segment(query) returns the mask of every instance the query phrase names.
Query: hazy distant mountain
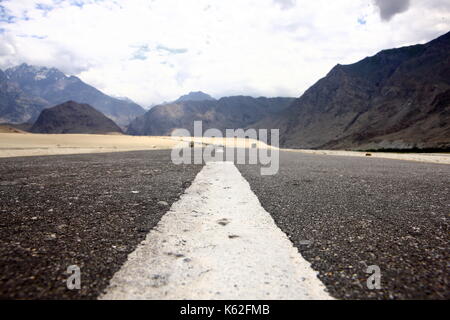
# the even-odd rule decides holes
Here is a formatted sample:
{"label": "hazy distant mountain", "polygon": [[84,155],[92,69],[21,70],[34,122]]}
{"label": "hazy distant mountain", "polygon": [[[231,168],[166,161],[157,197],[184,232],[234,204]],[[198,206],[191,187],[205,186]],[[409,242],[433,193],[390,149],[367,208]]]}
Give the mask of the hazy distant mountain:
{"label": "hazy distant mountain", "polygon": [[189,101],[203,101],[210,100],[208,101],[216,100],[209,95],[200,91],[196,91],[198,92],[190,92],[189,94],[185,95],[182,96],[175,101],[175,103]]}
{"label": "hazy distant mountain", "polygon": [[119,100],[128,102],[132,103],[136,103],[133,100],[125,96],[119,96],[111,95],[111,97]]}
{"label": "hazy distant mountain", "polygon": [[32,118],[36,119],[41,110],[47,106],[48,102],[38,97],[31,96],[23,92],[17,84],[11,83],[9,82],[5,73],[0,70],[0,123],[5,123],[9,122],[16,123],[20,123],[25,122]]}
{"label": "hazy distant mountain", "polygon": [[293,98],[254,98],[246,96],[236,96],[232,97],[225,97],[218,100],[189,101],[177,102],[154,107],[144,115],[139,117],[129,125],[127,133],[135,135],[170,135],[174,128],[184,128],[190,130],[193,134],[193,121],[198,120],[203,120],[203,129],[216,128],[220,130],[240,128],[244,128],[253,123],[269,115],[284,109],[288,107],[294,100]]}
{"label": "hazy distant mountain", "polygon": [[450,32],[439,38],[424,45],[418,45],[382,51],[376,55],[350,65],[337,65],[328,74],[309,89],[287,109],[277,115],[273,115],[259,122],[256,126],[262,128],[281,128],[281,144],[286,147],[332,149],[416,148],[450,148]]}
{"label": "hazy distant mountain", "polygon": [[[10,88],[10,93],[13,87],[15,92],[8,96],[17,98],[11,98],[9,102],[3,105],[3,109],[9,109],[3,112],[0,101],[0,119],[5,122],[34,121],[43,108],[53,106],[64,102],[70,100],[89,104],[123,127],[127,126],[133,119],[140,115],[144,114],[145,110],[141,107],[133,102],[117,99],[104,94],[98,90],[91,86],[86,84],[78,78],[74,76],[67,76],[57,69],[51,68],[30,66],[25,64],[8,69],[3,73],[3,78],[0,78],[0,83]],[[0,96],[7,95],[8,90],[0,89]]]}
{"label": "hazy distant mountain", "polygon": [[19,129],[13,126],[5,124],[0,124],[0,133],[26,133],[26,131],[22,130]]}
{"label": "hazy distant mountain", "polygon": [[45,109],[42,112],[32,127],[30,131],[34,133],[87,133],[94,134],[117,133],[122,133],[121,129],[110,119],[103,114],[87,104],[80,104],[73,101],[69,101],[54,107]]}
{"label": "hazy distant mountain", "polygon": [[33,126],[33,123],[13,123],[15,124],[9,123],[1,123],[1,125],[5,127],[9,127],[23,132],[28,132],[30,131],[32,126]]}
{"label": "hazy distant mountain", "polygon": [[198,92],[191,92],[178,98],[177,100],[169,102],[165,101],[163,102],[150,105],[147,109],[149,110],[156,106],[161,105],[170,104],[188,101],[211,101],[216,100],[209,95],[200,91],[196,91]]}

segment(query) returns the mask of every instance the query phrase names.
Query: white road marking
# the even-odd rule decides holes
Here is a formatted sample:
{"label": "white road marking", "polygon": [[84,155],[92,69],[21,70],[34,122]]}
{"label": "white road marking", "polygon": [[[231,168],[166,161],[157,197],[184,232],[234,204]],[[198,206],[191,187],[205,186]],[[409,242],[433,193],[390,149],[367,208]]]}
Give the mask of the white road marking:
{"label": "white road marking", "polygon": [[327,292],[308,262],[304,260],[285,234],[276,226],[270,215],[262,208],[258,199],[232,162],[208,162],[179,201],[173,204],[171,208],[135,251],[130,254],[127,261],[112,279],[110,285],[100,299],[293,299],[332,299]]}

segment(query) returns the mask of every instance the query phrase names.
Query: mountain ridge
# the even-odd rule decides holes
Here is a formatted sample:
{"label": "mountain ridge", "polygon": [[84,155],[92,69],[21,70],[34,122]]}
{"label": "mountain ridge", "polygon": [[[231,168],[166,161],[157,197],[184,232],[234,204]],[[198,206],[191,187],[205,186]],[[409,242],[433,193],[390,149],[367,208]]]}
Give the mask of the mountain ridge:
{"label": "mountain ridge", "polygon": [[312,86],[288,108],[277,114],[264,119],[254,125],[258,128],[280,128],[280,146],[295,148],[334,149],[377,149],[446,148],[450,147],[450,106],[449,102],[450,90],[450,32],[426,44],[384,50],[371,57],[367,57],[353,64],[345,65],[335,65],[327,75]]}

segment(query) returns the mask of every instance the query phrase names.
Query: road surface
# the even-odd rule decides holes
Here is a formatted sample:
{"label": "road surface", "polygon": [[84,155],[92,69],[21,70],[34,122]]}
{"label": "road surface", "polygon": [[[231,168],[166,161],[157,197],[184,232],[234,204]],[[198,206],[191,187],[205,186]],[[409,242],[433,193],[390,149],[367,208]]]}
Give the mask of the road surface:
{"label": "road surface", "polygon": [[[314,269],[320,271],[319,277],[334,297],[345,299],[351,298],[406,299],[450,299],[450,252],[449,248],[450,188],[450,166],[389,159],[311,155],[287,152],[280,152],[280,173],[274,176],[260,176],[256,166],[238,166],[266,210],[271,213],[278,226],[284,231],[306,259],[311,262]],[[378,265],[381,270],[381,290],[368,290],[366,284],[368,276],[365,272],[370,265]]]}
{"label": "road surface", "polygon": [[[273,176],[261,176],[257,165],[235,165],[239,171],[229,168],[237,180],[233,183],[228,178],[207,174],[211,181],[218,180],[217,186],[230,183],[229,187],[240,185],[255,206],[261,204],[260,215],[251,216],[252,210],[243,210],[242,214],[258,221],[266,221],[279,243],[295,249],[289,256],[297,262],[305,262],[317,276],[329,297],[340,299],[393,299],[428,298],[449,299],[449,262],[450,166],[444,165],[382,159],[312,155],[294,152],[280,152],[280,172]],[[170,151],[143,151],[118,153],[0,159],[0,298],[29,298],[96,299],[109,290],[110,281],[121,274],[142,244],[166,222],[167,232],[172,232],[182,219],[173,219],[177,213],[169,208],[179,208],[200,171],[206,168],[201,165],[175,165],[170,162]],[[67,265],[80,265],[82,289],[71,291],[66,288]],[[369,290],[365,282],[369,276],[366,272],[369,265],[378,265],[381,271],[381,289]],[[252,252],[264,239],[252,242],[251,227],[242,217],[240,232],[249,235],[246,252]],[[238,265],[250,261],[252,256],[242,254],[242,261],[229,260]],[[243,268],[239,275],[247,274],[250,279],[253,273]],[[267,249],[268,262],[274,251]],[[281,287],[272,281],[274,292]],[[227,241],[244,239],[225,237]],[[196,220],[193,226],[204,226]],[[248,191],[242,186],[247,183]],[[231,223],[224,228],[233,227]]]}
{"label": "road surface", "polygon": [[[13,158],[0,159],[0,298],[79,299],[95,299],[107,285],[108,281],[126,260],[127,256],[140,243],[168,209],[179,197],[201,169],[201,165],[178,166],[171,163],[169,151],[142,152]],[[78,265],[81,269],[81,291],[71,291],[66,289],[67,269],[68,265]]]}

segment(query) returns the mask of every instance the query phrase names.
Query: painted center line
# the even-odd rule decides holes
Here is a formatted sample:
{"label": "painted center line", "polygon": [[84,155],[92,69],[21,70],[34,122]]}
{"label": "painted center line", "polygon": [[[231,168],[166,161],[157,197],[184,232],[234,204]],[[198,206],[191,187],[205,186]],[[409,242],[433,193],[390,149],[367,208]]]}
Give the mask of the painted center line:
{"label": "painted center line", "polygon": [[208,162],[178,202],[174,203],[155,228],[149,233],[144,241],[128,256],[128,260],[112,278],[109,286],[99,299],[228,299],[235,300],[246,299],[250,300],[273,299],[332,299],[310,265],[299,253],[287,237],[275,224],[270,214],[263,209],[258,199],[233,163],[229,162]]}

